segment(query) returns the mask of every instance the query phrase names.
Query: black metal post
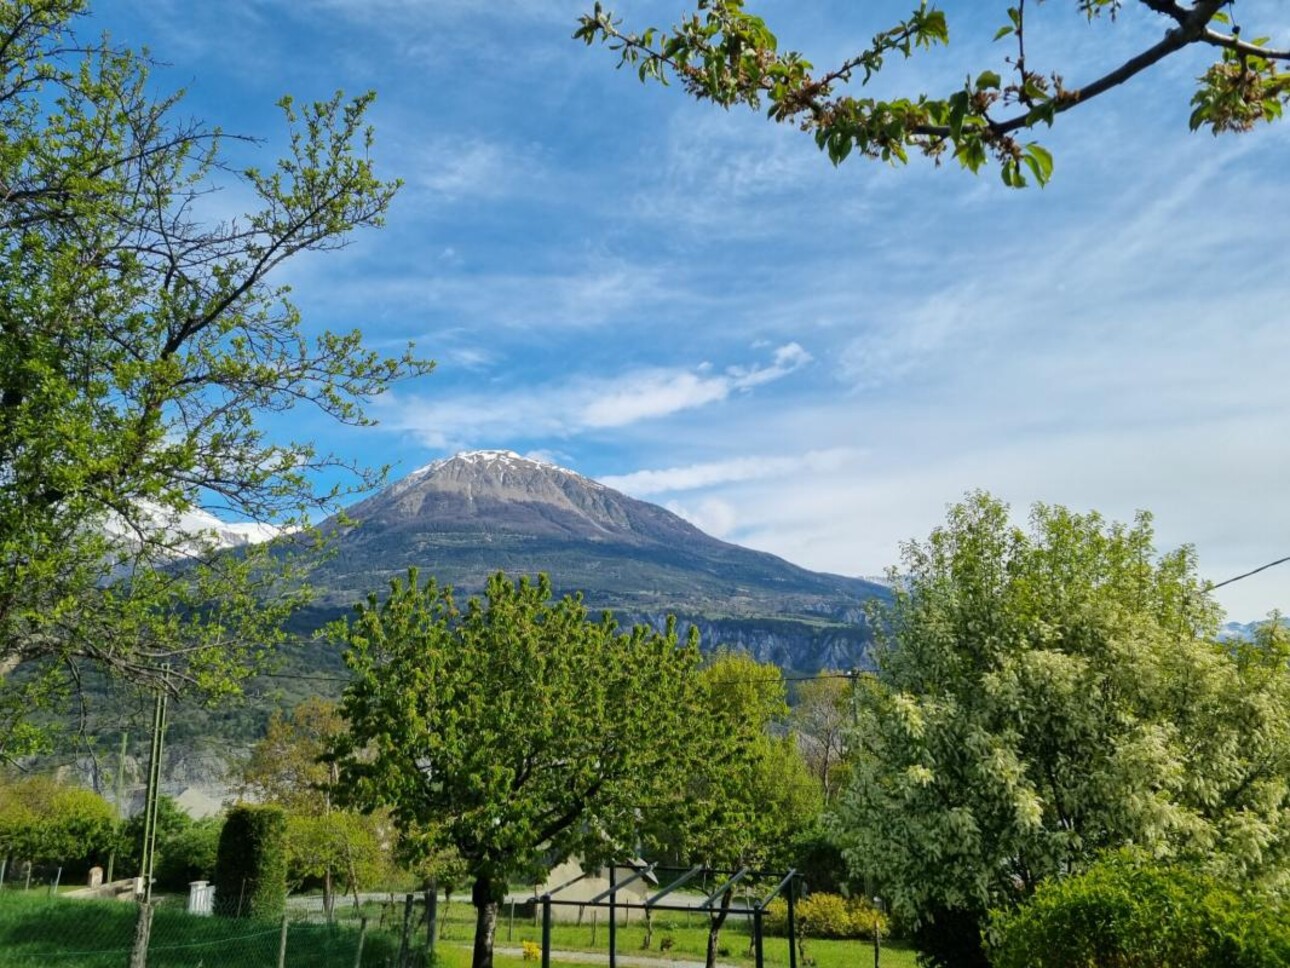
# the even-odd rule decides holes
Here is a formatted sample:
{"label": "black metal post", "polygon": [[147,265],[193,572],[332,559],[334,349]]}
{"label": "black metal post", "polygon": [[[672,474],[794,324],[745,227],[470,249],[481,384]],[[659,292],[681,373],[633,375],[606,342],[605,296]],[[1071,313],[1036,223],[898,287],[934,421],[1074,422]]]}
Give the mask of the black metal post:
{"label": "black metal post", "polygon": [[755,961],[755,968],[764,968],[763,929],[763,909],[759,906],[754,909],[753,915],[754,937]]}
{"label": "black metal post", "polygon": [[429,960],[432,965],[435,957],[435,946],[438,922],[437,911],[437,896],[438,888],[437,881],[432,881],[431,887],[425,893],[427,909],[427,951]]}
{"label": "black metal post", "polygon": [[875,968],[880,968],[881,934],[881,919],[882,903],[880,898],[874,896],[873,900],[875,911],[875,918],[873,938],[874,944],[874,964]]}
{"label": "black metal post", "polygon": [[542,939],[541,968],[550,968],[551,936],[552,913],[550,894],[542,896]]}
{"label": "black metal post", "polygon": [[791,879],[788,886],[786,895],[787,909],[787,922],[789,945],[789,968],[797,968],[797,949],[795,907],[795,879]]}
{"label": "black metal post", "polygon": [[617,908],[616,899],[616,874],[615,867],[612,862],[609,867],[609,883],[610,887],[609,904],[609,929],[608,933],[609,949],[609,968],[617,968],[616,955],[616,912]]}

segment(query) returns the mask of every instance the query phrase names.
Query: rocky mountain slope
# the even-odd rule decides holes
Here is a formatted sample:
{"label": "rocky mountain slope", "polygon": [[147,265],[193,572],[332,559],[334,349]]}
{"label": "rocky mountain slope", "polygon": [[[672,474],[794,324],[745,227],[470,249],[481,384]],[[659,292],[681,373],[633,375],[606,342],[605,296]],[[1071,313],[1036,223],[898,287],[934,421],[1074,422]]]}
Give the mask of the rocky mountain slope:
{"label": "rocky mountain slope", "polygon": [[310,579],[320,594],[309,624],[341,611],[414,566],[463,592],[479,592],[489,575],[501,569],[514,575],[548,572],[558,593],[581,590],[592,608],[611,608],[626,621],[661,623],[669,612],[700,627],[706,647],[730,645],[794,669],[848,666],[862,660],[869,636],[863,614],[865,600],[887,593],[878,583],[804,570],[777,557],[715,539],[662,507],[632,498],[567,469],[505,451],[475,451],[432,463],[351,508],[322,526],[335,537],[333,556],[315,569]]}

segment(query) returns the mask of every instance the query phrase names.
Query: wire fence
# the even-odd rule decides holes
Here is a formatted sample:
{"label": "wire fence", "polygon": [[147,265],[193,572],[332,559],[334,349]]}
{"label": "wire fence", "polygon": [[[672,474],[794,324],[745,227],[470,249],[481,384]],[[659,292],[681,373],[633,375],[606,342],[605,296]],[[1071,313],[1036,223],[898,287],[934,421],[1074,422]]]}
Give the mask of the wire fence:
{"label": "wire fence", "polygon": [[424,945],[403,942],[398,932],[363,915],[329,921],[321,912],[288,910],[282,918],[270,920],[189,914],[185,899],[167,899],[148,904],[51,896],[44,890],[7,891],[0,898],[0,967],[5,968],[35,968],[39,966],[90,968],[421,968],[428,962]]}

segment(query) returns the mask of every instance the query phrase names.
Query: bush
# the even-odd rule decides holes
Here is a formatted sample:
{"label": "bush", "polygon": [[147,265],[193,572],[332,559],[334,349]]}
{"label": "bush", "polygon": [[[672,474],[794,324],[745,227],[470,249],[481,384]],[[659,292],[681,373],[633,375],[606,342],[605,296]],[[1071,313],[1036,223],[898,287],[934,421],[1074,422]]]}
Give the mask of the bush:
{"label": "bush", "polygon": [[1290,903],[1263,895],[1245,894],[1196,871],[1151,862],[1126,851],[1106,856],[1082,874],[1042,884],[1028,903],[1010,913],[994,912],[988,933],[995,968],[1064,968],[1096,964],[1130,968],[1183,965],[1189,968],[1269,968],[1290,965]]}
{"label": "bush", "polygon": [[215,869],[216,911],[224,916],[239,917],[275,918],[282,915],[285,905],[287,876],[286,817],[280,807],[240,805],[230,811],[220,834]]}
{"label": "bush", "polygon": [[186,829],[172,836],[160,848],[155,870],[156,885],[164,890],[184,892],[193,880],[211,880],[215,871],[220,836],[224,821],[222,817],[210,817],[192,822]]}
{"label": "bush", "polygon": [[87,866],[104,860],[116,841],[114,809],[93,791],[62,784],[49,777],[31,777],[0,787],[0,856],[9,856],[16,860]]}
{"label": "bush", "polygon": [[[872,939],[875,922],[879,927],[883,936],[888,936],[890,924],[887,917],[864,898],[845,898],[837,894],[817,892],[797,901],[795,905],[796,928],[799,935],[804,937],[840,939]],[[768,934],[787,935],[787,902],[782,898],[778,898],[767,907],[764,929]]]}

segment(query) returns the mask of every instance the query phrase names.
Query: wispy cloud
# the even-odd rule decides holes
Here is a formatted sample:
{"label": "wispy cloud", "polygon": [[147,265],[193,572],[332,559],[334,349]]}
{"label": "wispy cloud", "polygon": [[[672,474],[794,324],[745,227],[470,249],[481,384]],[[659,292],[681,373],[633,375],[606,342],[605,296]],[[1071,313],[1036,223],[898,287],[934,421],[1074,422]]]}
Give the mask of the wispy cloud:
{"label": "wispy cloud", "polygon": [[590,430],[618,428],[707,406],[783,378],[811,362],[811,355],[799,345],[791,342],[776,349],[769,363],[728,367],[719,373],[704,365],[686,369],[662,367],[627,371],[611,378],[579,378],[572,381],[483,394],[468,394],[440,399],[396,396],[381,403],[386,429],[412,433],[427,446],[441,448],[486,442],[502,443],[521,437],[544,435],[571,436]]}
{"label": "wispy cloud", "polygon": [[784,477],[797,474],[836,471],[862,455],[861,451],[848,447],[838,447],[788,456],[750,456],[662,469],[643,470],[624,475],[602,476],[599,481],[610,487],[641,497],[706,488],[747,481]]}

